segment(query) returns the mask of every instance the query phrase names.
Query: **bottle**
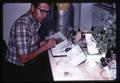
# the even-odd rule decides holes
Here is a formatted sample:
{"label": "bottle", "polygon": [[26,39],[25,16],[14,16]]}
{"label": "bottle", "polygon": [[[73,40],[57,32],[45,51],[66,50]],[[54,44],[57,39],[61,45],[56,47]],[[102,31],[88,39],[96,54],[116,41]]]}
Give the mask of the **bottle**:
{"label": "bottle", "polygon": [[58,14],[57,17],[58,15],[57,20],[57,26],[55,30],[55,32],[60,32],[58,31],[63,32],[61,33],[65,36],[67,36],[68,31],[70,24],[69,26],[70,22],[70,16],[69,18],[70,13],[69,8],[70,10],[70,4],[68,3],[57,3],[58,10],[57,13]]}
{"label": "bottle", "polygon": [[108,66],[111,68],[116,68],[116,52],[115,48],[109,48],[107,52],[105,57],[108,63]]}
{"label": "bottle", "polygon": [[112,74],[109,67],[107,62],[105,58],[103,56],[100,60],[101,62],[101,66],[100,64],[102,71],[101,70],[100,74],[104,79],[111,79],[112,75]]}

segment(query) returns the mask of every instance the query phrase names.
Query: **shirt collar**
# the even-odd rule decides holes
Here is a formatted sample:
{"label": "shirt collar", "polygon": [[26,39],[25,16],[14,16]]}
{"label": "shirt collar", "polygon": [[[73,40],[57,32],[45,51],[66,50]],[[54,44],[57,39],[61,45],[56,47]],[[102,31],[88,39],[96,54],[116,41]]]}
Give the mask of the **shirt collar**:
{"label": "shirt collar", "polygon": [[31,21],[32,22],[39,27],[37,28],[39,29],[41,25],[41,23],[37,22],[30,13],[29,11],[28,14]]}

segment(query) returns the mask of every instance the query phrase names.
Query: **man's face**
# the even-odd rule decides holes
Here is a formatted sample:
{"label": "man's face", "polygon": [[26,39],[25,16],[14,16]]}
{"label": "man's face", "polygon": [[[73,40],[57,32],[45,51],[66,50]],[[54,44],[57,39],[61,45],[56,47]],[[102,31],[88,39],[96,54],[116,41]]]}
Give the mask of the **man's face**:
{"label": "man's face", "polygon": [[33,15],[35,19],[39,22],[42,22],[44,19],[45,18],[47,17],[50,9],[48,4],[44,3],[40,3],[37,7],[36,6],[33,12]]}

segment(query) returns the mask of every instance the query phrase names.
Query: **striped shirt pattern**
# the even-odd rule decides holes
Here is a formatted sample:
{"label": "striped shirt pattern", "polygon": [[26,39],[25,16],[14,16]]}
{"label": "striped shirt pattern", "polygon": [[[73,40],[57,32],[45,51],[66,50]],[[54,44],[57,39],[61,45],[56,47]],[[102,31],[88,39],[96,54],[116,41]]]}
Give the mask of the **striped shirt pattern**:
{"label": "striped shirt pattern", "polygon": [[10,33],[8,48],[6,59],[10,62],[14,64],[21,65],[25,65],[21,63],[18,57],[19,56],[25,54],[27,54],[37,49],[39,45],[39,41],[40,39],[38,33],[38,29],[40,28],[41,24],[35,21],[35,19],[31,16],[32,15],[28,12],[26,13],[17,19],[13,26],[12,27]]}

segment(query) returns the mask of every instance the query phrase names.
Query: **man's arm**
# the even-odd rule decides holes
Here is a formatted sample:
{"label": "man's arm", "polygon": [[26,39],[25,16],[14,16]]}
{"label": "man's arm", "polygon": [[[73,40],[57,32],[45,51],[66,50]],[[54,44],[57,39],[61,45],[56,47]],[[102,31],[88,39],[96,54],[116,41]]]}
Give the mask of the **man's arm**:
{"label": "man's arm", "polygon": [[29,61],[33,59],[43,52],[49,49],[50,48],[54,47],[56,43],[57,42],[53,39],[51,39],[47,41],[44,45],[32,52],[27,54],[20,55],[19,57],[20,61],[24,64]]}

